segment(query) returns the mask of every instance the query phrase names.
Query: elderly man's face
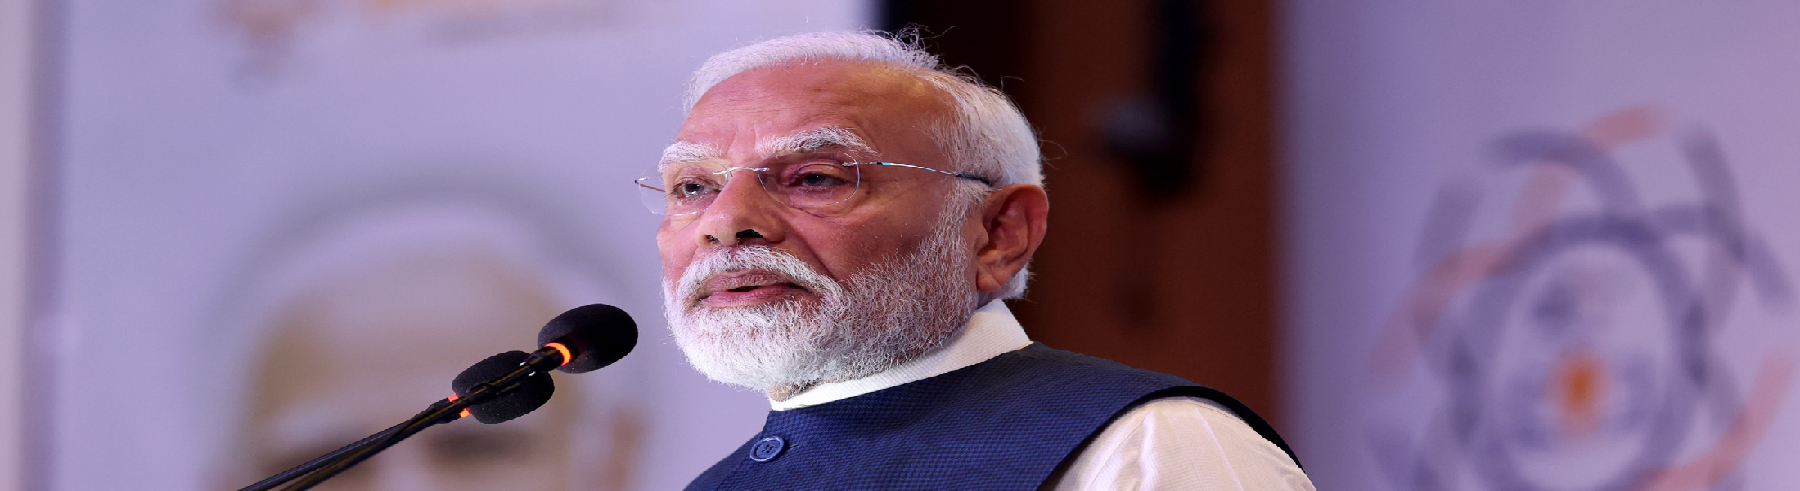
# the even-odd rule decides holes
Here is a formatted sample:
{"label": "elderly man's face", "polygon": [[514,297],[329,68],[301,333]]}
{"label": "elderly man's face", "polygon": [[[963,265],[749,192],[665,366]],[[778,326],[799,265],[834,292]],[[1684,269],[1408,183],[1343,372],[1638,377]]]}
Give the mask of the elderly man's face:
{"label": "elderly man's face", "polygon": [[[741,73],[715,86],[700,99],[677,135],[677,141],[714,147],[725,166],[758,167],[785,155],[770,155],[758,150],[771,142],[820,128],[842,128],[855,134],[872,146],[875,154],[838,149],[859,160],[882,160],[941,169],[951,167],[929,135],[928,123],[948,109],[942,94],[925,81],[889,68],[849,62],[827,62],[812,65],[770,67]],[[665,221],[658,238],[666,277],[677,278],[695,257],[716,248],[740,245],[768,245],[792,253],[832,278],[845,278],[863,269],[875,257],[913,249],[930,233],[945,203],[945,193],[951,184],[945,176],[908,169],[865,167],[855,206],[842,215],[820,216],[775,202],[751,179],[736,180],[698,217]],[[810,293],[774,285],[741,295],[713,295],[702,301],[716,307],[757,304]]]}
{"label": "elderly man's face", "polygon": [[[666,219],[657,236],[668,286],[669,313],[679,341],[699,338],[684,316],[694,312],[723,315],[780,310],[812,315],[836,309],[844,324],[874,325],[863,329],[882,331],[879,310],[919,310],[932,312],[929,318],[886,322],[892,325],[929,324],[921,334],[883,349],[838,358],[890,357],[862,370],[917,354],[892,352],[924,349],[948,336],[946,323],[960,323],[973,307],[975,274],[967,235],[980,233],[979,224],[956,215],[962,206],[949,198],[957,178],[915,169],[861,165],[861,185],[852,199],[828,211],[794,208],[772,197],[749,170],[736,170],[704,212]],[[737,74],[714,87],[699,100],[677,135],[680,164],[759,168],[813,158],[861,161],[885,161],[941,169],[954,169],[931,137],[931,125],[949,110],[945,95],[927,82],[896,69],[862,63],[829,61],[799,65],[766,67]],[[798,264],[785,273],[742,261],[690,271],[692,265],[752,250]],[[868,305],[884,301],[882,290],[893,296],[928,296],[927,305]],[[713,340],[715,348],[726,349],[756,341],[757,333],[737,332],[730,341]],[[847,374],[832,367],[800,378],[799,386]],[[715,321],[713,330],[750,329],[779,330],[794,323],[774,322],[720,328]],[[797,345],[765,344],[766,350],[833,351],[804,343]],[[867,331],[835,334],[827,337],[879,337],[887,334]],[[931,282],[928,293],[890,288]],[[842,140],[845,131],[868,148],[830,143]],[[754,350],[744,349],[718,358],[760,357]],[[823,144],[809,135],[838,133]],[[833,305],[832,298],[842,296],[857,305]],[[692,342],[682,345],[693,360]],[[794,381],[768,380],[777,386]]]}

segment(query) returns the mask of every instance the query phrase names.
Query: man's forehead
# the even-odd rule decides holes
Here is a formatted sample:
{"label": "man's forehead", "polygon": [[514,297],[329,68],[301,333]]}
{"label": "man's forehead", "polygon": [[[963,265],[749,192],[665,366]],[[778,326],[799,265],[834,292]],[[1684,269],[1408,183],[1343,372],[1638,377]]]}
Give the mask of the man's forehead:
{"label": "man's forehead", "polygon": [[[874,153],[874,148],[852,128],[841,126],[824,126],[798,131],[790,134],[769,136],[758,139],[754,144],[755,156],[760,159],[766,159],[789,155],[808,153],[822,150],[839,148],[868,153]],[[660,167],[675,163],[725,160],[727,151],[723,146],[709,142],[677,141],[664,148]]]}
{"label": "man's forehead", "polygon": [[[909,143],[952,112],[953,98],[914,69],[861,60],[829,59],[795,63],[777,63],[741,71],[710,87],[691,108],[675,143],[665,150],[663,162],[702,161],[745,157],[731,153],[744,151],[741,141],[729,141],[746,129],[788,134],[758,134],[753,150],[758,158],[839,145],[867,151],[877,141],[886,153],[909,147]],[[688,143],[719,145],[715,148],[693,147]]]}
{"label": "man's forehead", "polygon": [[875,61],[834,58],[794,59],[765,64],[740,71],[707,88],[696,100],[690,111],[709,105],[732,107],[748,106],[755,107],[773,98],[800,96],[804,100],[825,105],[871,106],[920,104],[920,97],[936,101],[950,101],[950,96],[928,79],[929,71]]}

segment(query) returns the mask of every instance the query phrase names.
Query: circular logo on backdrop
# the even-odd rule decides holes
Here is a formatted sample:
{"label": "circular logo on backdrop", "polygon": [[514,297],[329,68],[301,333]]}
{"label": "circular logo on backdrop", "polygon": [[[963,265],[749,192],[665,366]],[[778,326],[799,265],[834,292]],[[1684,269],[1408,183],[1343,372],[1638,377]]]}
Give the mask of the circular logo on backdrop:
{"label": "circular logo on backdrop", "polygon": [[1422,271],[1387,325],[1371,365],[1371,454],[1397,489],[1613,490],[1729,488],[1741,480],[1740,464],[1767,428],[1795,371],[1792,343],[1721,344],[1722,337],[1761,328],[1754,319],[1781,313],[1793,297],[1786,274],[1744,218],[1733,176],[1717,140],[1701,129],[1669,130],[1654,110],[1636,107],[1602,117],[1581,130],[1525,130],[1493,139],[1489,161],[1471,180],[1445,185],[1427,220],[1420,251]]}

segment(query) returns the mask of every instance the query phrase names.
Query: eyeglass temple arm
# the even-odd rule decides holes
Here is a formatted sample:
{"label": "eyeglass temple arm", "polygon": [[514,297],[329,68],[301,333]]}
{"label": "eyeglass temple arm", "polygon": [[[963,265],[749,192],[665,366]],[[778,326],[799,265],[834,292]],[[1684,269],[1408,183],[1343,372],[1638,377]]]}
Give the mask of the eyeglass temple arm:
{"label": "eyeglass temple arm", "polygon": [[951,172],[933,168],[892,162],[857,162],[856,164],[866,164],[875,165],[898,166],[926,170],[956,177],[980,182],[992,188],[995,184],[989,179],[982,176],[964,173]]}

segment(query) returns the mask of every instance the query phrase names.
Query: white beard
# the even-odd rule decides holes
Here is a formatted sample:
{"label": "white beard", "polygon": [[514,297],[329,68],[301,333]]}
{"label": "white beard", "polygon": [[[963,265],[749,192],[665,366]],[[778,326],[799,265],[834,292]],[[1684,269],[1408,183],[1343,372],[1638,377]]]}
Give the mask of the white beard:
{"label": "white beard", "polygon": [[[866,271],[854,275],[842,284],[812,269],[807,263],[785,252],[765,246],[730,247],[702,257],[690,264],[678,281],[664,280],[665,315],[677,344],[693,367],[713,380],[763,390],[779,401],[821,383],[857,379],[895,367],[940,347],[964,325],[973,312],[978,294],[969,275],[972,259],[961,243],[959,220],[947,220],[911,254],[879,259]],[[719,273],[756,269],[774,273],[819,297],[815,305],[797,298],[753,306],[713,308],[698,304],[698,290],[703,281]]]}

